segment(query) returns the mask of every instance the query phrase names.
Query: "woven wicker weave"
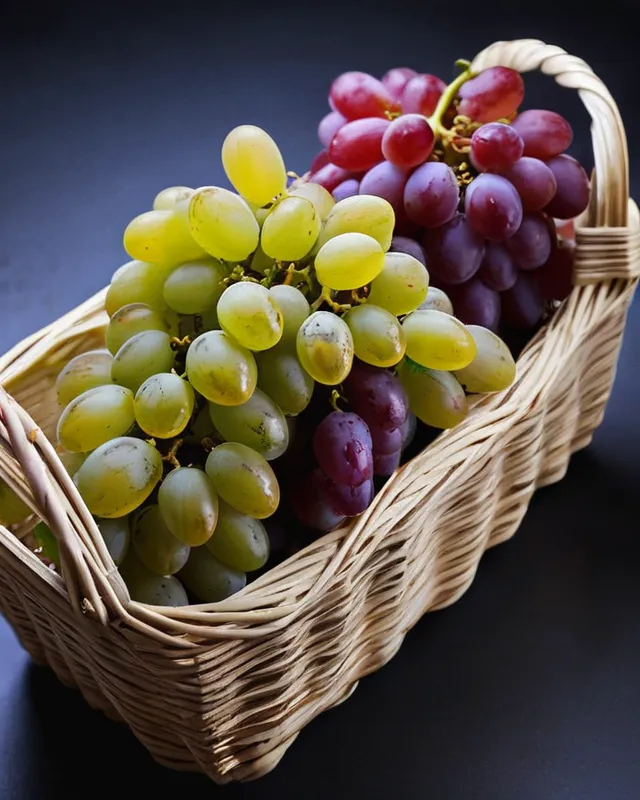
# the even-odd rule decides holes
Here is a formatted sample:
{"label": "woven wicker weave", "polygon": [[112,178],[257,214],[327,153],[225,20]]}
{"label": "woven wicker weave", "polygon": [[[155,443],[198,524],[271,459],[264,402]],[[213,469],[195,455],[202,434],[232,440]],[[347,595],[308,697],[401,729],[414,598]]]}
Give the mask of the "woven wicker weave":
{"label": "woven wicker weave", "polygon": [[484,550],[514,535],[535,489],[563,478],[571,453],[587,445],[602,418],[612,384],[627,311],[640,273],[640,225],[637,208],[628,198],[628,161],[624,131],[614,100],[585,63],[556,47],[532,40],[496,43],[475,57],[474,68],[501,64],[525,71],[539,68],[565,86],[577,89],[591,115],[596,170],[591,204],[577,227],[576,286],[565,303],[519,358],[517,381],[507,392],[481,399],[465,423],[446,433],[395,474],[365,514],[352,524],[322,538],[223,603],[163,610],[131,602],[93,521],[46,437],[53,435],[58,409],[53,386],[56,373],[70,356],[102,344],[106,318],[103,309],[104,291],[17,347],[0,361],[0,379],[10,395],[0,392],[0,474],[53,529],[60,543],[64,579],[46,568],[20,540],[30,526],[12,533],[0,527],[0,607],[34,660],[51,666],[62,682],[78,687],[91,705],[125,721],[159,762],[175,769],[202,770],[217,782],[258,777],[274,767],[307,721],[349,696],[360,678],[385,664],[397,652],[408,629],[427,611],[450,605],[469,587]]}

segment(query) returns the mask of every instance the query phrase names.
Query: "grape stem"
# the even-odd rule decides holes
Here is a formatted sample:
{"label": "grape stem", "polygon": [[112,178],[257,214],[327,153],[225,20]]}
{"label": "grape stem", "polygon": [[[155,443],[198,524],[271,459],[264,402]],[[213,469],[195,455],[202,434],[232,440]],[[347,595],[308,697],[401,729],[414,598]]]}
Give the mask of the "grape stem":
{"label": "grape stem", "polygon": [[182,338],[174,337],[170,338],[170,344],[174,350],[188,348],[192,341],[189,335],[187,335]]}
{"label": "grape stem", "polygon": [[321,307],[323,303],[327,303],[335,313],[340,313],[348,311],[353,307],[349,304],[340,304],[333,300],[332,294],[332,290],[327,287],[323,287],[320,295],[311,306],[311,311],[316,311]]}
{"label": "grape stem", "polygon": [[452,131],[443,126],[442,119],[453,101],[460,87],[475,75],[470,71],[470,66],[467,66],[465,70],[458,75],[447,87],[439,99],[435,110],[431,116],[427,118],[428,123],[436,135],[446,143],[451,137]]}
{"label": "grape stem", "polygon": [[181,466],[176,454],[183,443],[183,439],[176,439],[167,453],[167,454],[162,456],[162,460],[166,461],[170,463],[176,468],[180,468]]}
{"label": "grape stem", "polygon": [[338,401],[342,401],[346,402],[345,398],[341,394],[338,390],[334,389],[331,393],[329,400],[330,404],[334,410],[339,412],[343,412],[343,409],[339,408]]}

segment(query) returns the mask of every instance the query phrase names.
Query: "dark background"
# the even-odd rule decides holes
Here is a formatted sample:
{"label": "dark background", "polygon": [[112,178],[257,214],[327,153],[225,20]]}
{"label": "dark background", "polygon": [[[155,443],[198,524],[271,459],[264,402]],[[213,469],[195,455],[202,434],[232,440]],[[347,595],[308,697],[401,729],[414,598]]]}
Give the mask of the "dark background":
{"label": "dark background", "polygon": [[[486,555],[473,586],[454,607],[425,617],[411,632],[398,656],[382,671],[364,680],[348,703],[320,717],[303,732],[274,773],[255,784],[221,789],[199,776],[179,774],[157,767],[125,727],[106,721],[44,670],[33,667],[4,622],[0,619],[0,799],[47,800],[79,796],[137,797],[133,775],[149,796],[432,798],[436,800],[620,800],[640,797],[640,550],[636,506],[640,460],[640,430],[634,404],[639,391],[640,308],[632,308],[616,384],[605,420],[589,450],[575,456],[565,481],[538,493],[516,538]],[[0,12],[0,349],[4,350],[97,292],[125,259],[120,236],[129,219],[149,207],[156,191],[171,184],[202,185],[224,181],[218,152],[224,136],[234,125],[249,121],[267,129],[279,143],[290,169],[302,172],[318,148],[315,132],[332,78],[347,68],[380,73],[404,64],[450,79],[454,62],[501,38],[540,37],[585,58],[607,83],[619,103],[631,140],[633,194],[640,197],[637,143],[639,58],[632,2],[607,1],[595,9],[571,2],[386,3],[381,6],[345,2],[178,3],[5,1]],[[528,79],[528,105],[562,109],[576,127],[575,155],[590,163],[588,120],[575,95],[544,80]]]}

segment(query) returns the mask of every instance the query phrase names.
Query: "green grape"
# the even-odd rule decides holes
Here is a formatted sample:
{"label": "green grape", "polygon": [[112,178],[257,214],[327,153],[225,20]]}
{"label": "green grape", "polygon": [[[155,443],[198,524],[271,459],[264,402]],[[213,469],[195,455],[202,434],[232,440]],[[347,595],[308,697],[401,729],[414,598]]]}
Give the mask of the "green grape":
{"label": "green grape", "polygon": [[469,393],[486,393],[500,391],[509,387],[515,379],[517,370],[515,361],[508,347],[503,340],[490,330],[484,327],[476,325],[468,325],[467,328],[473,337],[477,350],[477,354],[471,363],[460,370],[455,371],[456,377]]}
{"label": "green grape", "polygon": [[174,186],[163,189],[154,197],[153,206],[153,210],[173,210],[180,206],[184,201],[188,201],[194,192],[194,189],[184,186]]}
{"label": "green grape", "polygon": [[150,444],[145,441],[131,437],[120,437],[107,442],[100,446],[89,455],[74,477],[74,481],[90,512],[96,516],[112,518],[124,516],[139,507],[149,496],[162,476],[163,464],[160,453]]}
{"label": "green grape", "polygon": [[45,523],[41,521],[33,528],[33,533],[37,546],[41,549],[41,554],[46,559],[54,564],[59,571],[61,568],[61,563],[58,543],[50,528]]}
{"label": "green grape", "polygon": [[258,245],[251,258],[250,269],[258,274],[265,275],[268,270],[273,268],[275,264],[275,260],[264,253],[261,246]]}
{"label": "green grape", "polygon": [[275,142],[264,130],[252,125],[242,125],[233,129],[225,138],[222,148],[222,164],[228,179],[239,194],[248,201],[260,207],[266,205],[285,190],[287,181],[286,168],[281,154]]}
{"label": "green grape", "polygon": [[340,383],[348,376],[353,362],[354,352],[353,338],[348,326],[341,318],[331,312],[323,311],[316,311],[303,322],[297,335],[296,348],[300,363],[310,376],[319,383],[332,386]]}
{"label": "green grape", "polygon": [[204,255],[204,250],[195,240],[191,233],[187,219],[180,209],[170,210],[155,210],[144,212],[133,219],[126,227],[123,238],[124,248],[131,258],[158,264],[175,264],[199,258]]}
{"label": "green grape", "polygon": [[193,412],[195,401],[194,392],[190,384],[174,373],[159,373],[148,378],[137,391],[134,400],[134,409],[136,422],[143,431],[150,436],[165,439],[171,438],[181,433],[187,425]]}
{"label": "green grape", "polygon": [[260,228],[256,219],[247,204],[241,197],[226,189],[215,187],[204,187],[197,190],[192,197],[189,204],[189,224],[193,237],[208,253],[221,260],[236,263],[244,260],[256,249],[259,240]]}
{"label": "green grape", "polygon": [[261,568],[268,561],[270,550],[270,544],[267,532],[262,522],[238,511],[221,500],[219,519],[214,535],[209,540],[206,545],[210,552],[221,562],[241,572],[251,572]]}
{"label": "green grape", "polygon": [[406,341],[406,353],[412,360],[425,367],[447,371],[458,370],[470,364],[476,356],[477,350],[473,337],[465,325],[453,316],[433,309],[415,311],[404,318],[402,325]]}
{"label": "green grape", "polygon": [[69,475],[73,476],[84,462],[88,454],[84,452],[72,452],[67,450],[58,442],[55,448],[59,458]]}
{"label": "green grape", "polygon": [[187,352],[186,363],[188,378],[193,388],[208,400],[223,405],[234,406],[246,402],[252,395],[257,383],[257,366],[253,354],[223,331],[213,330],[200,335],[191,344]]}
{"label": "green grape", "polygon": [[272,287],[269,291],[282,313],[283,319],[283,326],[281,342],[295,342],[299,328],[304,321],[310,314],[310,306],[304,294],[298,289],[288,285],[280,284]]}
{"label": "green grape", "polygon": [[170,336],[163,331],[150,330],[140,332],[125,342],[115,355],[112,367],[112,378],[114,382],[135,392],[147,378],[158,373],[170,372],[174,365],[175,359],[175,353],[171,347]]}
{"label": "green grape", "polygon": [[130,548],[128,555],[120,568],[121,575],[127,586],[132,600],[149,605],[174,607],[185,606],[189,604],[188,596],[180,580],[174,576],[160,576],[153,573],[144,566],[137,555],[134,548]]}
{"label": "green grape", "polygon": [[276,476],[268,462],[258,453],[245,445],[238,443],[225,443],[215,447],[208,456],[205,468],[219,496],[237,510],[258,519],[263,519],[272,515],[277,509],[280,498],[280,490]]}
{"label": "green grape", "polygon": [[118,310],[111,318],[106,330],[106,344],[111,354],[115,355],[123,344],[135,334],[148,330],[157,330],[169,332],[169,326],[166,320],[160,312],[143,303],[134,303],[125,306]]}
{"label": "green grape", "polygon": [[259,207],[252,204],[247,201],[261,229],[263,227],[264,221],[268,215],[271,209],[271,206],[265,207]]}
{"label": "green grape", "polygon": [[124,306],[134,303],[143,303],[159,311],[163,311],[165,307],[163,296],[163,285],[173,266],[155,264],[134,260],[122,266],[113,276],[105,300],[105,308],[108,315],[112,316]]}
{"label": "green grape", "polygon": [[131,538],[130,527],[130,519],[128,515],[116,518],[104,518],[96,517],[94,518],[113,561],[116,566],[120,566],[126,557],[129,550]]}
{"label": "green grape", "polygon": [[305,198],[312,202],[316,209],[318,215],[323,222],[326,219],[335,205],[335,200],[329,191],[322,186],[316,183],[306,182],[299,185],[288,192],[289,196]]}
{"label": "green grape", "polygon": [[244,404],[232,407],[218,405],[213,403],[209,404],[210,415],[216,429],[225,441],[236,442],[246,445],[262,455],[267,460],[273,460],[281,456],[288,447],[288,430],[283,412],[263,390],[256,388],[251,398]]}
{"label": "green grape", "polygon": [[300,260],[310,252],[318,237],[321,227],[321,220],[312,202],[302,197],[293,197],[289,196],[282,199],[273,206],[263,224],[260,241],[262,248],[266,254],[277,260],[293,262]]}
{"label": "green grape", "polygon": [[398,363],[405,354],[406,344],[402,327],[396,317],[384,309],[369,303],[355,306],[346,313],[343,318],[350,330],[353,338],[355,356],[366,363],[379,367],[391,367]]}
{"label": "green grape", "polygon": [[427,270],[421,262],[409,254],[392,252],[384,255],[382,272],[372,281],[368,299],[372,303],[381,307],[397,316],[406,314],[418,308],[427,296],[429,285],[429,278]]}
{"label": "green grape", "polygon": [[433,309],[452,315],[454,314],[453,306],[450,299],[444,291],[434,286],[429,286],[426,298],[419,306],[419,310]]}
{"label": "green grape", "polygon": [[199,315],[214,307],[226,287],[222,282],[228,272],[221,263],[214,258],[182,264],[172,271],[164,284],[163,295],[166,304],[175,311],[187,315]]}
{"label": "green grape", "polygon": [[355,233],[364,234],[376,240],[384,252],[389,249],[395,224],[395,212],[388,201],[380,197],[362,194],[346,198],[336,203],[327,217],[318,238],[318,247],[322,247],[327,242],[337,236],[348,233]]}
{"label": "green grape", "polygon": [[218,319],[222,329],[242,346],[254,351],[265,350],[275,345],[281,339],[283,328],[283,315],[274,298],[265,287],[253,282],[241,281],[228,287],[219,300],[217,308]]}
{"label": "green grape", "polygon": [[332,238],[321,247],[315,258],[315,266],[317,278],[322,285],[334,290],[350,290],[362,287],[374,280],[384,268],[384,251],[376,239],[364,234],[355,232],[342,234]]}
{"label": "green grape", "polygon": [[144,566],[152,572],[158,575],[172,575],[178,572],[184,565],[189,557],[190,547],[177,539],[170,531],[165,523],[158,505],[153,504],[141,509],[134,515],[132,523],[132,543],[138,557]]}
{"label": "green grape", "polygon": [[112,383],[111,372],[113,357],[107,350],[99,349],[77,355],[68,362],[57,376],[55,387],[60,405],[65,406],[80,394],[95,387]]}
{"label": "green grape", "polygon": [[18,524],[24,521],[33,512],[4,481],[0,479],[0,524],[6,527]]}
{"label": "green grape", "polygon": [[279,407],[285,415],[296,415],[302,412],[310,403],[314,387],[314,380],[302,366],[297,356],[294,346],[281,343],[275,347],[258,355],[258,385]]}
{"label": "green grape", "polygon": [[171,533],[184,544],[196,547],[205,543],[212,535],[217,524],[219,501],[212,482],[203,470],[193,467],[181,467],[170,472],[161,484],[158,494],[158,504],[164,520]]}
{"label": "green grape", "polygon": [[191,593],[202,603],[214,603],[224,600],[244,588],[246,584],[246,575],[222,563],[214,557],[207,547],[198,547],[192,549],[187,563],[180,573],[180,577]]}
{"label": "green grape", "polygon": [[408,395],[410,408],[417,418],[427,425],[441,429],[453,428],[466,417],[469,411],[468,402],[463,388],[452,373],[425,368],[406,358],[398,367],[398,375]]}
{"label": "green grape", "polygon": [[110,440],[124,435],[130,431],[135,422],[133,394],[126,388],[114,385],[107,385],[90,389],[72,400],[63,411],[57,424],[57,438],[61,445],[70,452],[85,452],[90,451]]}

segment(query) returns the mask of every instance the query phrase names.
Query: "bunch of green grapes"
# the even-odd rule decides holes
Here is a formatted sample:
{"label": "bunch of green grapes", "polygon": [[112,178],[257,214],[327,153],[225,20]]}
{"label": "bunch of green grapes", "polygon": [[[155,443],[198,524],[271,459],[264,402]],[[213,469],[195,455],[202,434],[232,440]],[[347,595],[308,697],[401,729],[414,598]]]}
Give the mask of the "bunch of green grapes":
{"label": "bunch of green grapes", "polygon": [[[321,185],[290,180],[276,143],[261,129],[247,125],[231,130],[222,147],[222,164],[235,192],[220,187],[170,187],[157,194],[150,209],[128,223],[123,244],[131,260],[114,273],[105,302],[109,319],[103,348],[74,356],[58,375],[57,390],[60,407],[56,446],[135,601],[171,605],[222,600],[237,591],[270,561],[270,540],[266,526],[278,509],[292,441],[309,442],[309,426],[331,413],[340,414],[357,394],[358,364],[388,375],[404,387],[414,416],[430,426],[450,427],[466,414],[465,391],[497,391],[510,385],[515,369],[502,342],[488,331],[465,326],[455,316],[446,295],[430,289],[427,268],[416,256],[391,250],[395,219],[393,208],[382,198],[362,194],[336,203]],[[336,465],[328,493],[339,521],[374,498],[360,471],[341,470],[340,459],[349,459],[341,425],[324,463]],[[361,436],[378,443],[395,432],[382,424],[375,430],[375,400],[363,393],[357,402]],[[296,449],[310,469],[324,458],[316,445]],[[344,485],[336,475],[349,473]]]}

